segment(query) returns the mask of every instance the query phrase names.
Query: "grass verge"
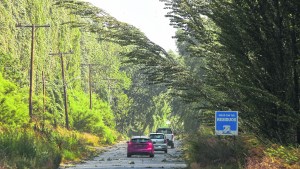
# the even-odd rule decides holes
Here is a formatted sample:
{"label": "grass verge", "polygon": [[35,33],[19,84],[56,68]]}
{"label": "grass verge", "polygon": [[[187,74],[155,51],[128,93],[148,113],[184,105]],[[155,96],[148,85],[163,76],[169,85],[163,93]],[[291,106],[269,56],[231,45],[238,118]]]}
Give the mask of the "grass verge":
{"label": "grass verge", "polygon": [[0,130],[0,169],[26,169],[30,168],[49,169],[57,169],[61,163],[64,163],[78,161],[92,157],[96,155],[97,151],[95,147],[101,146],[103,144],[103,140],[97,136],[90,134],[86,133],[82,133],[75,131],[70,131],[63,128],[49,128],[42,131],[38,130],[34,130],[30,128],[17,128],[11,129],[2,127]]}
{"label": "grass verge", "polygon": [[260,142],[255,136],[244,134],[235,137],[227,136],[228,137],[223,136],[221,137],[215,136],[212,130],[207,128],[202,128],[196,133],[184,137],[184,156],[188,164],[190,169],[238,169],[260,169],[271,168],[275,169],[279,168],[286,169],[300,169],[300,146],[285,146],[277,144],[265,143]]}

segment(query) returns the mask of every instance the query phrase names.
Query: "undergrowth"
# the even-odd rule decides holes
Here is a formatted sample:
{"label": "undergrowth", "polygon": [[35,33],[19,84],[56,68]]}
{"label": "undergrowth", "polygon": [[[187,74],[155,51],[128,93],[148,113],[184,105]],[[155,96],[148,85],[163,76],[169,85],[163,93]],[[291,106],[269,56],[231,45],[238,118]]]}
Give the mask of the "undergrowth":
{"label": "undergrowth", "polygon": [[50,128],[41,130],[29,128],[3,128],[3,126],[0,130],[0,169],[24,169],[28,168],[51,169],[57,169],[62,162],[75,161],[95,155],[96,151],[93,147],[98,146],[104,141],[97,136],[86,133],[80,133],[76,131],[70,131],[63,128]]}
{"label": "undergrowth", "polygon": [[261,143],[254,135],[248,134],[242,134],[236,137],[228,136],[215,136],[212,130],[208,128],[201,128],[197,133],[186,135],[184,139],[184,152],[185,158],[189,165],[189,168],[194,169],[242,169],[264,169],[268,168],[277,169],[300,169],[300,146],[290,145],[287,146],[271,143]]}

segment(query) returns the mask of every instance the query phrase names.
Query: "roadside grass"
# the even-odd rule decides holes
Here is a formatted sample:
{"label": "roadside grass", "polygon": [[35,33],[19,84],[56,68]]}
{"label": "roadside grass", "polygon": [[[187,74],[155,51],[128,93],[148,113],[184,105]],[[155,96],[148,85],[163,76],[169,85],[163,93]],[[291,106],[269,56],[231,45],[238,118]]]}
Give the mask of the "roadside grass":
{"label": "roadside grass", "polygon": [[49,142],[48,143],[43,139],[41,139],[40,135],[32,130],[26,129],[6,129],[4,133],[3,130],[0,134],[0,168],[15,168],[19,169],[32,168],[39,168],[43,169],[50,168],[58,168],[60,162],[62,157],[57,147],[53,144]]}
{"label": "roadside grass", "polygon": [[184,156],[188,164],[190,169],[238,169],[260,169],[271,168],[275,169],[279,168],[296,169],[300,168],[300,146],[286,146],[275,144],[260,142],[255,136],[244,134],[234,137],[216,137],[211,129],[202,127],[198,132],[188,136],[185,136],[184,141]]}
{"label": "roadside grass", "polygon": [[[100,137],[90,134],[67,130],[63,128],[47,128],[42,130],[29,128],[6,128],[2,127],[0,131],[0,169],[25,169],[29,168],[50,169],[57,169],[61,163],[79,161],[90,157],[94,157],[97,152],[96,147],[101,145],[103,141]],[[106,138],[104,142],[107,142]],[[116,141],[112,139],[111,141]]]}
{"label": "roadside grass", "polygon": [[[269,144],[265,146],[263,146],[258,150],[255,148],[250,149],[250,153],[248,157],[247,158],[247,163],[245,167],[246,169],[250,169],[254,168],[258,169],[273,168],[280,168],[295,169],[299,169],[300,167],[300,147],[298,146],[285,146],[277,144]],[[260,152],[259,154],[257,153]]]}

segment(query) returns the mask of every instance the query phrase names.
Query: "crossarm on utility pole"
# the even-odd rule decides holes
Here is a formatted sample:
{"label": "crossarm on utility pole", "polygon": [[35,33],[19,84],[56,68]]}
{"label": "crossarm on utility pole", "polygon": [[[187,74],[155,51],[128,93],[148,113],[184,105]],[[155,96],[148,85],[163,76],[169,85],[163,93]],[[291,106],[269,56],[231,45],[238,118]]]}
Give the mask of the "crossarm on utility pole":
{"label": "crossarm on utility pole", "polygon": [[35,29],[38,28],[42,27],[47,28],[51,26],[49,25],[25,25],[17,24],[16,27],[19,28],[23,27],[27,28],[31,28],[32,29],[31,46],[31,50],[30,67],[30,78],[29,101],[29,112],[30,122],[32,121],[33,115],[33,107],[32,102],[33,86],[33,75],[34,59],[34,47]]}

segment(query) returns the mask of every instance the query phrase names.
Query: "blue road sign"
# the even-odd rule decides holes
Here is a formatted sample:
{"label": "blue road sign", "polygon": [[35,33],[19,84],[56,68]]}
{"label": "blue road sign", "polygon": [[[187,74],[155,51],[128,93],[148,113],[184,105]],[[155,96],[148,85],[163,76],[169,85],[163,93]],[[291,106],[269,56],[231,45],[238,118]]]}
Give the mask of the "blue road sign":
{"label": "blue road sign", "polygon": [[238,111],[216,111],[215,114],[215,134],[218,135],[238,135]]}

